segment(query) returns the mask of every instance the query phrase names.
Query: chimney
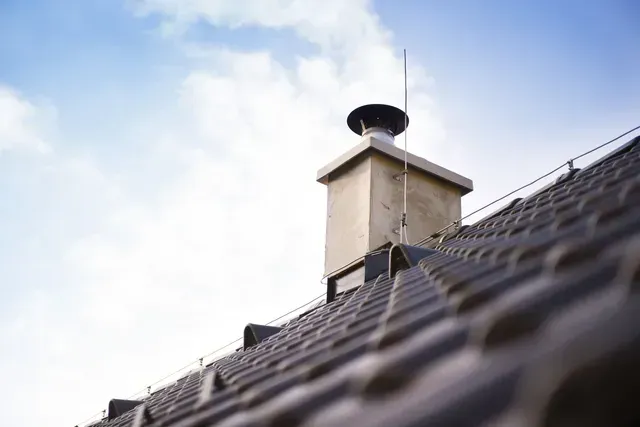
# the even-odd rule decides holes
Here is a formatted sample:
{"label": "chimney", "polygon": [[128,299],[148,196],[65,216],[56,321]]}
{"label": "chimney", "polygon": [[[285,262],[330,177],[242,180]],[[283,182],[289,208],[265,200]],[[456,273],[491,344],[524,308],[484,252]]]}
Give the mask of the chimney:
{"label": "chimney", "polygon": [[[395,137],[405,131],[405,115],[402,110],[388,105],[370,104],[355,109],[348,115],[347,124],[352,131],[361,136],[360,143],[318,171],[317,180],[328,188],[325,255],[325,271],[329,287],[327,298],[330,302],[335,295],[374,277],[378,271],[387,267],[378,255],[362,259],[365,255],[400,242],[400,220],[403,208],[405,151],[393,145]],[[408,152],[407,211],[407,232],[410,245],[461,218],[461,197],[474,189],[471,180]],[[365,270],[365,260],[368,266]]]}

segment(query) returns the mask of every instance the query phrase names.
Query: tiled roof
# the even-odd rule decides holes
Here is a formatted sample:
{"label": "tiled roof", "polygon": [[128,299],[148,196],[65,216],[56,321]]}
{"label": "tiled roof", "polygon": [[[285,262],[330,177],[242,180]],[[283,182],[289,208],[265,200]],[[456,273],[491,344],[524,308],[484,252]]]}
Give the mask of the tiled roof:
{"label": "tiled roof", "polygon": [[365,426],[640,426],[640,408],[635,402],[640,381],[640,137],[584,170],[573,170],[534,195],[513,202],[492,215],[445,238],[435,246],[436,252],[390,279],[387,273],[288,323],[282,330],[244,351],[235,352],[149,396],[144,404],[110,421],[99,422],[99,427],[134,426]]}

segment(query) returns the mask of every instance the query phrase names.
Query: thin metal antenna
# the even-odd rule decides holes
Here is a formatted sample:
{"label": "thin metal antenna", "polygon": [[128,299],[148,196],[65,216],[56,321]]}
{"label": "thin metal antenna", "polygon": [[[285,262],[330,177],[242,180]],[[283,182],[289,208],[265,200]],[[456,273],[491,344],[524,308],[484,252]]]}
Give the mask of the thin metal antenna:
{"label": "thin metal antenna", "polygon": [[403,49],[404,69],[404,119],[405,123],[404,136],[404,169],[403,173],[404,177],[403,206],[400,222],[400,243],[408,243],[407,226],[407,192],[408,170],[407,138],[408,128],[407,130],[408,125],[407,121],[408,117],[408,101],[407,78],[407,58],[406,49]]}

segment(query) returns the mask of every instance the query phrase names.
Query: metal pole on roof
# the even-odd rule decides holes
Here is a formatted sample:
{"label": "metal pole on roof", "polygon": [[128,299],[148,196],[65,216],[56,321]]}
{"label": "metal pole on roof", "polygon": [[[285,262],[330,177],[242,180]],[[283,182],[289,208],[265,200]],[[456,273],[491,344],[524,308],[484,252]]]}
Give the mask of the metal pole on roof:
{"label": "metal pole on roof", "polygon": [[400,243],[404,243],[409,241],[406,228],[407,228],[407,203],[408,159],[407,144],[408,122],[408,101],[407,78],[407,58],[406,49],[403,50],[404,68],[404,129],[404,169],[403,173],[404,177],[403,204],[403,209],[400,220]]}

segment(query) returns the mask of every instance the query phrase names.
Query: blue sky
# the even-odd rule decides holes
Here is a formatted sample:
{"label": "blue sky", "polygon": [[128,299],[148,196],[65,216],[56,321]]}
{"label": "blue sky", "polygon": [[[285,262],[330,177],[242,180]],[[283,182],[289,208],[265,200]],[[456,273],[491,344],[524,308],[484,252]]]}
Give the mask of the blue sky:
{"label": "blue sky", "polygon": [[[409,150],[475,180],[475,191],[462,200],[465,214],[588,149],[638,124],[640,113],[640,30],[633,19],[640,15],[640,4],[631,0],[497,1],[315,1],[75,0],[0,1],[0,316],[0,337],[5,343],[0,368],[4,381],[18,385],[1,399],[9,425],[75,424],[106,406],[109,398],[127,396],[170,371],[236,337],[247,322],[265,322],[321,293],[326,189],[315,181],[315,170],[357,143],[343,123],[349,110],[368,101],[402,105],[402,48],[409,50]],[[579,167],[605,153],[601,151],[582,160]]]}
{"label": "blue sky", "polygon": [[[633,17],[640,13],[640,6],[634,1],[568,0],[560,2],[548,0],[527,3],[494,0],[480,3],[472,1],[436,2],[409,2],[379,1],[373,6],[385,25],[394,32],[394,47],[409,49],[410,59],[423,63],[437,83],[433,89],[439,104],[456,114],[451,120],[475,124],[479,105],[491,119],[510,132],[530,133],[535,128],[577,127],[597,116],[607,121],[634,108],[640,89],[636,72],[640,59],[634,52],[640,42],[640,34],[633,24]],[[178,42],[161,37],[157,30],[161,18],[155,15],[141,19],[132,12],[134,2],[39,0],[28,2],[9,0],[2,3],[0,52],[3,62],[0,77],[4,83],[18,88],[28,95],[42,96],[64,102],[65,114],[61,116],[59,126],[66,131],[80,133],[78,121],[92,126],[98,108],[108,108],[113,115],[129,116],[139,114],[145,103],[168,96],[160,87],[190,70]],[[282,62],[292,61],[292,54],[314,52],[314,46],[296,38],[290,29],[276,31],[258,26],[236,29],[213,27],[203,21],[189,27],[182,41],[210,43],[247,51],[268,48]],[[110,145],[118,144],[119,129],[115,127]],[[540,112],[552,103],[555,114]],[[490,133],[496,127],[492,122],[483,131]],[[129,94],[132,87],[136,87],[136,97]],[[109,155],[111,150],[105,148],[101,154]]]}

